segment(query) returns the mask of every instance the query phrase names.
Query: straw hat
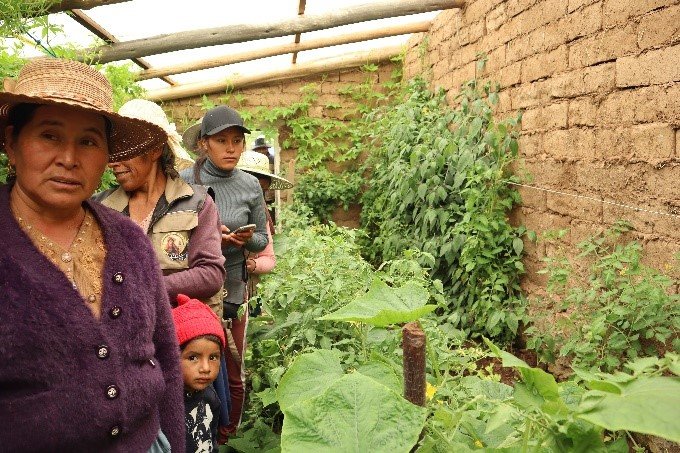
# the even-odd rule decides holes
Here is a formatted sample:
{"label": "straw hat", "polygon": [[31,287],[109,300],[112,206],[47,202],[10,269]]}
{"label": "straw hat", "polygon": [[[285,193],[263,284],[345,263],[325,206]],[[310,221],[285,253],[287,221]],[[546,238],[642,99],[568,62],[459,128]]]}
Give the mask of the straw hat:
{"label": "straw hat", "polygon": [[142,154],[167,141],[167,135],[160,127],[143,120],[126,118],[113,112],[113,101],[111,84],[101,73],[87,65],[74,61],[51,58],[39,58],[28,62],[21,70],[12,92],[0,92],[0,150],[5,146],[5,129],[11,108],[16,104],[23,103],[65,105],[72,106],[103,115],[111,121],[111,136],[109,142],[109,161],[124,160]]}
{"label": "straw hat", "polygon": [[287,180],[270,172],[269,165],[269,159],[264,154],[255,151],[247,150],[242,153],[236,168],[249,172],[270,177],[272,180],[269,190],[281,190],[293,188],[293,184]]}
{"label": "straw hat", "polygon": [[170,123],[165,113],[161,107],[155,103],[144,99],[134,99],[127,102],[119,109],[118,113],[122,116],[144,120],[155,124],[163,129],[166,133],[168,137],[167,143],[176,158],[176,169],[181,170],[191,167],[194,163],[194,161],[186,150],[180,144],[181,140],[174,123]]}

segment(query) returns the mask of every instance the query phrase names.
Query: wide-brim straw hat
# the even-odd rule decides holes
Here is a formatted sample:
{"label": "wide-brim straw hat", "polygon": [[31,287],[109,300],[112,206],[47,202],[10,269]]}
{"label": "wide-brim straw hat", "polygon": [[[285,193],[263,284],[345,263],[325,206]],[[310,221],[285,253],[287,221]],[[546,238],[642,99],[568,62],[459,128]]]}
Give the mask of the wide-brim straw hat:
{"label": "wide-brim straw hat", "polygon": [[293,184],[289,181],[270,172],[269,159],[263,154],[259,152],[249,150],[245,150],[241,155],[238,163],[236,167],[242,170],[259,175],[267,176],[271,178],[271,185],[269,190],[283,190],[292,188]]}
{"label": "wide-brim straw hat", "polygon": [[21,103],[52,105],[66,105],[101,114],[109,120],[111,125],[111,134],[109,140],[109,161],[125,160],[144,153],[166,142],[168,136],[162,128],[147,121],[124,117],[114,112],[112,88],[107,79],[99,72],[90,66],[75,61],[52,58],[39,58],[30,61],[23,67],[11,92],[0,92],[0,150],[5,148],[5,129],[7,125],[8,115],[12,107]]}
{"label": "wide-brim straw hat", "polygon": [[177,131],[174,123],[170,123],[165,113],[161,107],[155,103],[144,99],[134,99],[127,102],[119,109],[118,113],[123,116],[130,118],[135,118],[147,121],[157,125],[165,131],[168,137],[167,144],[175,156],[175,168],[179,171],[192,166],[195,162],[190,155],[180,144],[181,138]]}
{"label": "wide-brim straw hat", "polygon": [[201,126],[201,121],[199,120],[184,131],[182,135],[182,142],[185,148],[193,151],[197,151],[198,142],[200,138]]}

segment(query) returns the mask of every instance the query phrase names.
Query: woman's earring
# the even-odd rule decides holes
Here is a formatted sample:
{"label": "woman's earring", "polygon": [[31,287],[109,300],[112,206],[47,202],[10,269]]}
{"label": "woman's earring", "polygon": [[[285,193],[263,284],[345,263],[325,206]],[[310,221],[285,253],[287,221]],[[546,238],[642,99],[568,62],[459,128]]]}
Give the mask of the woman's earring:
{"label": "woman's earring", "polygon": [[7,179],[14,179],[16,176],[16,171],[15,167],[11,164],[9,164],[8,167],[7,175]]}

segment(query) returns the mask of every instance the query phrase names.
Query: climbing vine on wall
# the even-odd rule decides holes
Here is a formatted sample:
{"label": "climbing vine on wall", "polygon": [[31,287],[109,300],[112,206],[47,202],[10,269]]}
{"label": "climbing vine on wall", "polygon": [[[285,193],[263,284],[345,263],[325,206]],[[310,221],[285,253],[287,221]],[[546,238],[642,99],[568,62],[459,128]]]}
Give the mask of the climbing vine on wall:
{"label": "climbing vine on wall", "polygon": [[482,334],[504,340],[512,339],[524,319],[525,301],[520,292],[519,279],[524,270],[522,262],[524,228],[511,226],[506,215],[520,198],[508,183],[515,180],[508,167],[517,158],[519,116],[496,121],[492,110],[499,99],[492,84],[478,85],[476,81],[465,83],[452,108],[447,105],[444,91],[430,92],[424,79],[417,78],[407,83],[400,101],[392,107],[369,115],[373,126],[370,157],[366,163],[372,176],[366,179],[368,188],[362,199],[362,223],[368,234],[365,250],[370,259],[377,263],[395,258],[406,249],[416,248],[434,256],[433,277],[443,281],[450,308],[443,315],[449,323],[474,336]]}

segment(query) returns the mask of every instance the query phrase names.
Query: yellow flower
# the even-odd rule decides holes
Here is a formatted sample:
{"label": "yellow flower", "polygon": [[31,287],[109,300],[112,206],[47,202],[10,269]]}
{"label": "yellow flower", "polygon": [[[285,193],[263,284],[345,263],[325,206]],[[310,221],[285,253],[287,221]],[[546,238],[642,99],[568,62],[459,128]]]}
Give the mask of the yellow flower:
{"label": "yellow flower", "polygon": [[433,386],[428,381],[426,384],[426,397],[428,401],[432,399],[434,396],[437,390],[437,387]]}
{"label": "yellow flower", "polygon": [[474,445],[479,448],[483,448],[484,446],[482,442],[478,439],[474,441]]}

